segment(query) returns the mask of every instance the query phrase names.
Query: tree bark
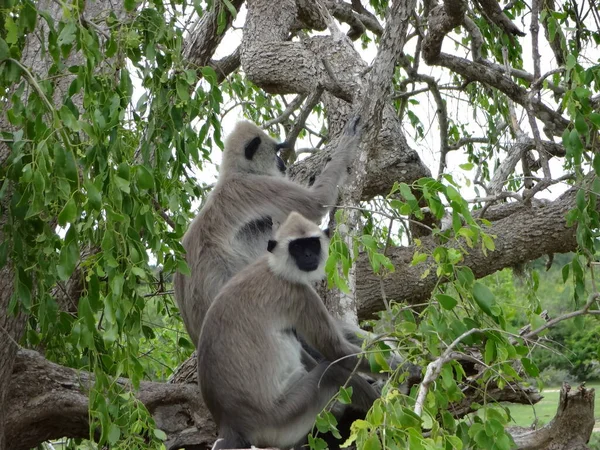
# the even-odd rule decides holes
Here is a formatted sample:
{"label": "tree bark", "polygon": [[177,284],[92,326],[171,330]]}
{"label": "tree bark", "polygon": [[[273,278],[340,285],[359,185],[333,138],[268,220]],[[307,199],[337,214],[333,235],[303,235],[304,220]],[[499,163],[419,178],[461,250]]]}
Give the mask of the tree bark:
{"label": "tree bark", "polygon": [[[534,260],[546,254],[571,252],[576,249],[575,227],[567,227],[565,216],[569,210],[574,208],[577,188],[572,188],[555,201],[534,206],[509,207],[514,213],[493,223],[485,232],[495,237],[496,250],[485,255],[479,246],[468,250],[461,265],[469,267],[478,279],[504,268]],[[388,248],[387,255],[391,260],[396,270],[383,278],[383,288],[389,301],[420,303],[429,299],[431,293],[438,281],[435,270],[431,270],[427,277],[422,277],[426,269],[432,267],[432,259],[412,267],[411,263],[415,250],[426,253],[439,245],[432,236],[421,238],[422,247],[398,247]],[[369,318],[382,309],[380,277],[373,273],[367,257],[362,254],[357,263],[358,273],[357,294],[359,309],[359,317],[363,319]],[[458,246],[458,241],[448,246]]]}
{"label": "tree bark", "polygon": [[564,383],[560,391],[560,398],[556,416],[549,424],[537,430],[509,429],[519,450],[585,450],[590,448],[586,445],[595,425],[594,414],[594,408],[595,390],[581,386],[573,392],[568,384]]}
{"label": "tree bark", "polygon": [[[64,437],[79,438],[89,438],[89,388],[94,382],[94,375],[85,371],[72,369],[50,362],[37,352],[29,350],[20,350],[17,355],[12,376],[8,385],[8,394],[6,404],[6,438],[11,450],[25,450],[35,447],[46,440]],[[168,449],[185,448],[206,448],[211,446],[216,437],[216,429],[210,415],[202,402],[200,393],[196,384],[175,384],[152,382],[142,382],[136,396],[148,409],[156,422],[156,426],[165,432],[168,437],[166,444]],[[128,379],[118,379],[117,383],[123,386],[130,386]]]}

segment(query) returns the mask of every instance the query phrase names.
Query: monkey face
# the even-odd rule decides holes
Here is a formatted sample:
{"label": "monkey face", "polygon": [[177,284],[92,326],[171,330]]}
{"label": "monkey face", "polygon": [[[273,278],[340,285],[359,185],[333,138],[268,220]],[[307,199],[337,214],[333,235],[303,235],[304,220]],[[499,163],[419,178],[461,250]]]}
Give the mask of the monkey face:
{"label": "monkey face", "polygon": [[277,167],[282,174],[285,174],[286,170],[286,167],[284,162],[280,157],[279,155],[276,155],[276,163]]}
{"label": "monkey face", "polygon": [[311,272],[317,270],[321,261],[321,257],[322,253],[321,248],[321,239],[318,237],[310,237],[306,238],[295,239],[289,243],[289,252],[299,269],[304,272]]}
{"label": "monkey face", "polygon": [[282,143],[276,145],[275,147],[276,159],[276,163],[277,167],[282,174],[285,174],[286,168],[285,164],[283,160],[277,153],[281,150],[288,147],[286,142],[282,142]]}

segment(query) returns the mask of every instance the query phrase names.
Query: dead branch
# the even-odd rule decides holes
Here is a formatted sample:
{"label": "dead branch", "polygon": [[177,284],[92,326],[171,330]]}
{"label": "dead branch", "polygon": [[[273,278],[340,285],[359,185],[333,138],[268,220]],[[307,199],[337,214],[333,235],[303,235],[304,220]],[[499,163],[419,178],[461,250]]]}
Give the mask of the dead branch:
{"label": "dead branch", "polygon": [[594,415],[594,407],[595,389],[587,389],[583,385],[573,392],[568,384],[564,383],[560,392],[560,398],[556,416],[549,424],[537,430],[518,428],[508,428],[519,450],[585,450],[589,448],[586,444],[589,440],[595,424]]}

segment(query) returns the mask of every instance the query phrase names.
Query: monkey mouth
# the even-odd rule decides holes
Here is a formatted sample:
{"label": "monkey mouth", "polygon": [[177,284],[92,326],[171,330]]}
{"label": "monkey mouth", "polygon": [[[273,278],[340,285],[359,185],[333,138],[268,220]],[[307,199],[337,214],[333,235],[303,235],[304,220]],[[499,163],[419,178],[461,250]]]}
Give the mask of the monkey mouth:
{"label": "monkey mouth", "polygon": [[309,263],[305,263],[300,266],[299,267],[300,270],[304,272],[311,272],[317,270],[318,266],[319,268],[319,264],[318,262],[312,263],[313,262]]}

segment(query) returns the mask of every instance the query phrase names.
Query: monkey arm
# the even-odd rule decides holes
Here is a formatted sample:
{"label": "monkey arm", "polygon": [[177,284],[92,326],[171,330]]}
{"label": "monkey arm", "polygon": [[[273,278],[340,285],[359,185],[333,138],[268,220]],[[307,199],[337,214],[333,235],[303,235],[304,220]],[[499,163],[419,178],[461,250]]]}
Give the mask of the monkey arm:
{"label": "monkey arm", "polygon": [[[325,207],[325,196],[316,195],[313,190],[300,185],[286,179],[260,175],[250,175],[234,181],[237,194],[237,206],[240,214],[248,214],[249,208],[256,217],[271,216],[274,222],[283,222],[292,211],[296,211],[312,222],[319,222],[329,209]],[[331,188],[337,193],[337,184]],[[247,218],[242,218],[240,222],[245,222]]]}
{"label": "monkey arm", "polygon": [[360,136],[356,129],[356,120],[350,120],[331,159],[317,178],[311,189],[314,197],[318,199],[325,205],[332,205],[336,202],[338,195],[338,191],[337,187],[342,181],[358,150],[360,142]]}
{"label": "monkey arm", "polygon": [[358,358],[362,351],[360,347],[356,346],[345,339],[335,321],[326,309],[318,294],[311,288],[307,287],[302,307],[298,309],[297,324],[296,329],[311,345],[322,353],[326,359],[352,371],[358,365],[358,371],[370,373],[370,366],[366,358]]}

